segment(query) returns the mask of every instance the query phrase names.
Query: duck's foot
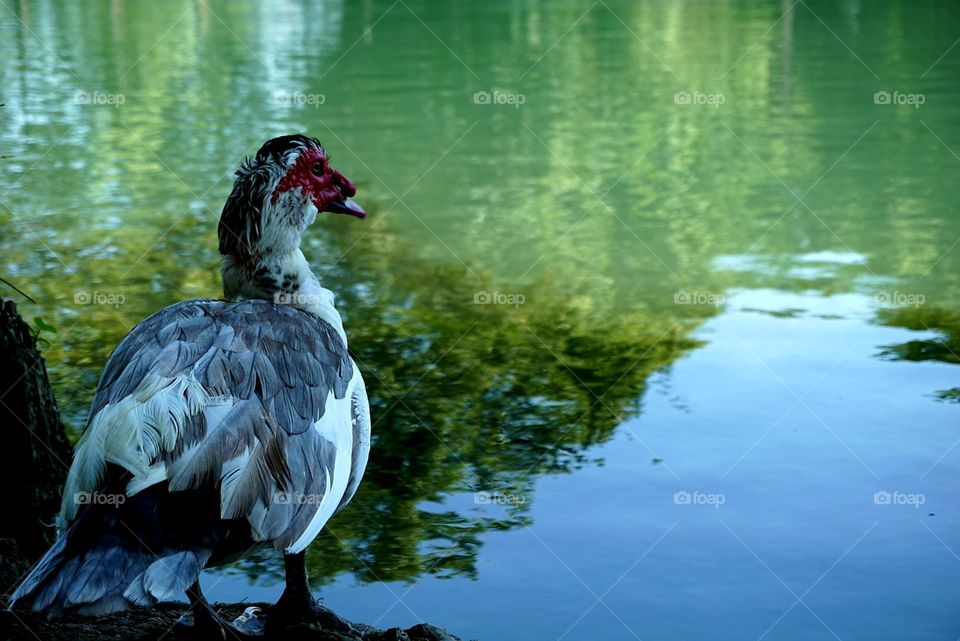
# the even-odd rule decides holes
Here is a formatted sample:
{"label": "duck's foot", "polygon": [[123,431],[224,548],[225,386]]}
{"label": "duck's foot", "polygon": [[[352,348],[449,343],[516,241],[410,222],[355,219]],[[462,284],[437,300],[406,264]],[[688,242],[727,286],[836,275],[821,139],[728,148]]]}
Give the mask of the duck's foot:
{"label": "duck's foot", "polygon": [[311,594],[308,581],[304,553],[284,554],[286,585],[283,593],[277,603],[267,609],[267,632],[299,625],[314,625],[326,630],[334,631],[346,636],[359,638],[360,635],[351,624],[324,606]]}
{"label": "duck's foot", "polygon": [[225,619],[209,605],[202,595],[198,581],[187,592],[192,606],[190,612],[180,617],[177,624],[186,637],[202,641],[260,641],[264,633],[263,619],[259,616],[260,608],[253,607],[247,608],[241,616],[231,623]]}
{"label": "duck's foot", "polygon": [[271,630],[300,625],[315,625],[326,630],[331,630],[346,635],[357,635],[355,628],[347,621],[323,605],[309,592],[292,591],[286,590],[277,603],[269,607],[267,613],[267,628]]}

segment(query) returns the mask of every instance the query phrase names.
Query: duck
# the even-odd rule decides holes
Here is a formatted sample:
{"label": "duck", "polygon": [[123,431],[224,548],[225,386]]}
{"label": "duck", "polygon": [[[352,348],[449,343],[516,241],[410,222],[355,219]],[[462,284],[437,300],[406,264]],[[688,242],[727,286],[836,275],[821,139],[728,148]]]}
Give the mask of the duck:
{"label": "duck", "polygon": [[37,611],[98,616],[187,596],[192,627],[200,638],[245,638],[262,634],[263,622],[245,626],[223,619],[202,594],[199,577],[204,569],[233,562],[259,548],[272,548],[283,555],[285,585],[278,602],[269,609],[267,624],[303,621],[342,626],[311,594],[304,552],[330,519],[348,504],[357,491],[369,458],[371,427],[369,403],[362,374],[349,353],[346,333],[332,292],[322,286],[300,248],[302,236],[322,212],[364,218],[367,212],[353,200],[357,185],[331,166],[328,154],[317,138],[295,134],[273,138],[240,164],[217,226],[224,298],[187,300],[164,308],[137,324],[121,341],[105,364],[81,438],[76,445],[57,520],[57,540],[16,588],[9,603]]}

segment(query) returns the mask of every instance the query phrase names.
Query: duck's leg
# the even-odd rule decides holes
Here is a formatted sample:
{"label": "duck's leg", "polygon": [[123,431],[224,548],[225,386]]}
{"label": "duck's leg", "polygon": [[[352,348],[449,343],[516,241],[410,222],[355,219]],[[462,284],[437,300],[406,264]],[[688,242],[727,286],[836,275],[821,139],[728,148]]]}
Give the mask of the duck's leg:
{"label": "duck's leg", "polygon": [[263,635],[253,631],[242,630],[221,617],[208,603],[202,593],[199,580],[187,589],[187,593],[193,617],[192,631],[198,640],[208,641],[212,640],[219,641],[247,641],[257,639]]}
{"label": "duck's leg", "polygon": [[301,552],[296,554],[284,554],[284,561],[286,584],[280,599],[269,610],[267,620],[268,627],[280,627],[302,623],[315,623],[324,628],[348,634],[354,631],[351,624],[320,604],[310,591],[305,562],[305,553]]}

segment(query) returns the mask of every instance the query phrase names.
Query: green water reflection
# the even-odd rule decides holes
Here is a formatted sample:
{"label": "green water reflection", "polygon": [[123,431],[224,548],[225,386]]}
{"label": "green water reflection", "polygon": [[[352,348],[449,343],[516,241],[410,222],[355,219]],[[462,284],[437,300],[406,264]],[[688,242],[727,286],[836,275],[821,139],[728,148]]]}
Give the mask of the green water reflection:
{"label": "green water reflection", "polygon": [[[886,347],[882,357],[956,363],[960,219],[956,214],[960,142],[959,55],[934,63],[956,37],[959,7],[946,3],[888,2],[400,2],[23,2],[4,8],[0,58],[5,104],[0,109],[3,273],[39,301],[25,309],[58,327],[47,354],[63,411],[73,428],[81,427],[102,363],[129,328],[154,310],[181,299],[220,294],[214,226],[236,162],[272,135],[303,130],[324,140],[336,165],[358,181],[368,221],[321,220],[304,249],[343,308],[352,348],[366,374],[375,420],[375,447],[363,490],[312,549],[313,574],[321,583],[349,571],[364,581],[413,580],[423,574],[474,576],[481,533],[527,525],[537,478],[593,463],[590,447],[607,441],[623,421],[640,414],[648,379],[699,345],[691,333],[722,311],[723,293],[738,287],[818,294],[900,292],[923,296],[932,306],[886,312],[876,322],[935,333],[932,338]],[[443,507],[444,497],[461,492],[498,492],[527,498],[496,517]],[[874,104],[875,91],[924,92],[923,108]],[[681,92],[724,97],[722,104],[676,104]],[[524,298],[522,304],[477,304],[479,292]],[[508,97],[503,104],[477,104],[477,92]],[[276,571],[266,562],[246,565],[252,574]]]}

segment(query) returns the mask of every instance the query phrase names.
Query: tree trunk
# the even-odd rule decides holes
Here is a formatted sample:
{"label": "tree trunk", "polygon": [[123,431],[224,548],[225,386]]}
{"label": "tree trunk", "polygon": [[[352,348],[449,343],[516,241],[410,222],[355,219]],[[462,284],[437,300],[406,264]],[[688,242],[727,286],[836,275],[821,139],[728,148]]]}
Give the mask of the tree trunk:
{"label": "tree trunk", "polygon": [[2,441],[0,448],[0,486],[4,492],[3,517],[0,522],[0,586],[7,591],[19,575],[53,543],[55,534],[51,525],[60,505],[60,497],[71,457],[71,451],[48,378],[45,363],[37,348],[36,340],[30,329],[20,316],[13,301],[0,300],[0,426]]}

